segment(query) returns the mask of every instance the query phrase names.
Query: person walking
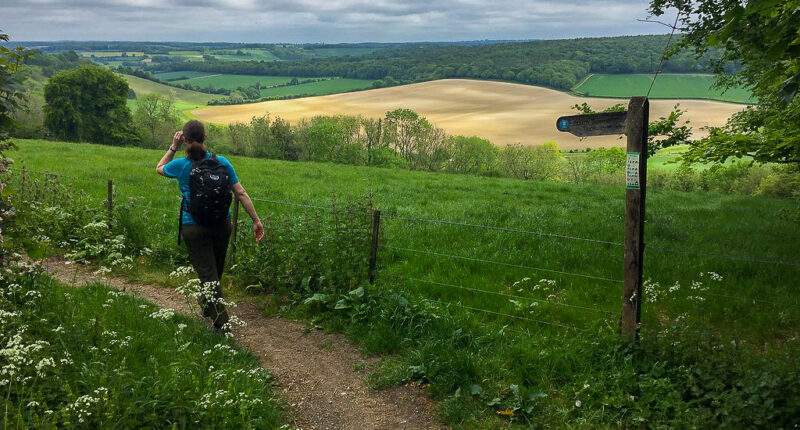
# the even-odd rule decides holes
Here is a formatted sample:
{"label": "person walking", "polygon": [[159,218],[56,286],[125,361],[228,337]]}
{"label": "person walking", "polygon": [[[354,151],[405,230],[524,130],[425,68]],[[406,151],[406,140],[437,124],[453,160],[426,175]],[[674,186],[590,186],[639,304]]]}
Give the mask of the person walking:
{"label": "person walking", "polygon": [[[170,147],[158,163],[156,169],[159,174],[169,178],[177,179],[181,197],[180,218],[178,238],[179,245],[182,238],[185,243],[189,259],[200,281],[204,292],[198,299],[204,317],[211,319],[216,330],[224,330],[229,318],[223,303],[221,282],[231,230],[230,210],[231,194],[235,195],[253,221],[253,231],[255,242],[260,242],[264,235],[264,229],[251,200],[238,178],[234,168],[226,158],[209,152],[204,144],[205,128],[201,121],[191,120],[184,125],[182,130],[175,133]],[[185,145],[185,157],[173,159],[181,145]]]}

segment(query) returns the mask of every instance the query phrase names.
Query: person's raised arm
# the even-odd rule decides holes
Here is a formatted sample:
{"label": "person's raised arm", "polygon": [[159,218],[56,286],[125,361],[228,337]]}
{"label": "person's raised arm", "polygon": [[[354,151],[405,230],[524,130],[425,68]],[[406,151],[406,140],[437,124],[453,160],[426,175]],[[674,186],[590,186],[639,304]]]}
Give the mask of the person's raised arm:
{"label": "person's raised arm", "polygon": [[253,230],[256,243],[260,242],[264,235],[264,228],[257,214],[251,199],[239,181],[230,187],[232,191],[242,204],[243,207],[253,221]]}
{"label": "person's raised arm", "polygon": [[183,135],[182,131],[178,131],[174,134],[172,143],[167,151],[158,163],[156,169],[158,174],[164,176],[163,167],[171,161],[172,161],[181,144],[183,140]]}

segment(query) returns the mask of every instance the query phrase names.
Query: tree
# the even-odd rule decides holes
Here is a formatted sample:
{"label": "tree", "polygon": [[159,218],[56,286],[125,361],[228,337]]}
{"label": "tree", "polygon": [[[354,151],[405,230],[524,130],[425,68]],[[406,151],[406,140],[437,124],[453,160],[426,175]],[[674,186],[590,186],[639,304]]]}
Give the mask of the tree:
{"label": "tree", "polygon": [[[654,16],[661,16],[671,7],[679,11],[679,27],[685,34],[672,52],[687,48],[692,49],[698,57],[713,48],[723,48],[722,55],[713,64],[718,77],[717,84],[724,89],[740,83],[751,88],[758,103],[733,116],[726,126],[711,129],[709,136],[693,144],[685,158],[688,162],[703,161],[724,162],[727,158],[749,156],[759,162],[800,163],[800,47],[800,0],[651,0],[650,11]],[[740,72],[733,74],[724,74],[729,63],[740,64]]]}
{"label": "tree", "polygon": [[520,144],[508,145],[500,152],[502,163],[505,168],[510,175],[520,179],[530,179],[544,181],[552,178],[557,175],[560,165],[562,157],[555,142],[547,142],[540,145],[534,146],[524,146]]}
{"label": "tree", "polygon": [[449,171],[458,173],[471,174],[481,174],[488,173],[493,167],[496,161],[498,150],[490,141],[474,136],[469,137],[463,136],[451,136],[449,139],[449,146],[452,154],[447,166]]}
{"label": "tree", "polygon": [[414,152],[417,147],[417,142],[423,134],[427,128],[432,127],[426,119],[410,109],[397,109],[386,113],[384,122],[386,137],[395,150],[411,165],[413,162]]}
{"label": "tree", "polygon": [[[681,122],[681,118],[685,111],[680,108],[680,104],[676,104],[673,109],[667,117],[661,117],[654,121],[651,120],[648,125],[648,157],[655,155],[658,150],[672,146],[683,144],[691,144],[692,129],[688,120]],[[572,109],[577,110],[580,114],[587,115],[597,113],[588,103],[584,102],[581,104],[572,105]],[[602,112],[624,112],[627,107],[623,104],[616,104],[603,110]],[[577,166],[578,162],[573,165]]]}
{"label": "tree", "polygon": [[[0,45],[0,174],[5,173],[12,161],[5,156],[5,152],[14,148],[13,144],[8,141],[8,131],[15,124],[14,117],[15,113],[24,109],[25,91],[23,84],[25,77],[21,72],[23,67],[23,61],[30,56],[21,46],[12,51]],[[0,30],[0,41],[8,42],[9,37]],[[4,187],[0,180],[0,194]],[[3,237],[0,233],[0,242]]]}
{"label": "tree", "polygon": [[126,104],[128,89],[127,81],[110,70],[97,66],[82,66],[72,70],[62,71],[53,76],[45,86],[45,125],[56,138],[69,141],[84,141],[119,145],[139,140],[133,132],[131,114]]}
{"label": "tree", "polygon": [[145,146],[156,147],[160,147],[169,142],[169,140],[178,120],[173,99],[156,93],[149,93],[139,97],[136,109],[133,115],[133,122],[140,136],[142,142]]}

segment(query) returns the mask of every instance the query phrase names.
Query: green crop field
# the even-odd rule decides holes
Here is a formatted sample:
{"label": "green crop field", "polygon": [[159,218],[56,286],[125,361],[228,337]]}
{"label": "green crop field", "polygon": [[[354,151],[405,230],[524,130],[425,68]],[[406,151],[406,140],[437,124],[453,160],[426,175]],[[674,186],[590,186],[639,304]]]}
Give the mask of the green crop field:
{"label": "green crop field", "polygon": [[[231,157],[245,186],[255,198],[324,206],[329,205],[332,193],[342,197],[371,194],[384,215],[385,250],[379,255],[385,282],[410,294],[584,328],[609,315],[546,303],[548,295],[529,289],[541,279],[553,280],[557,303],[610,311],[609,327],[616,325],[622,274],[622,242],[625,191],[623,187],[572,185],[312,163],[298,163]],[[664,290],[677,283],[682,286],[676,294],[644,307],[644,327],[658,326],[658,319],[685,314],[714,325],[720,333],[731,333],[768,342],[795,330],[791,325],[774,323],[779,312],[784,321],[800,321],[798,306],[800,275],[800,228],[779,214],[797,204],[791,201],[756,197],[649,190],[644,277],[660,284]],[[47,170],[76,177],[74,184],[100,199],[106,195],[105,178],[114,178],[120,200],[132,199],[155,210],[148,215],[161,234],[152,241],[173,242],[175,233],[172,215],[178,203],[175,184],[153,173],[153,167],[163,153],[139,149],[22,140],[13,156],[17,163],[38,171]],[[507,298],[463,292],[452,285],[521,296],[545,306],[521,309]],[[262,217],[285,213],[297,214],[307,209],[259,201],[255,202]],[[693,281],[707,283],[707,292],[736,298],[715,299],[690,289]],[[501,227],[510,230],[488,230],[439,222],[453,222]],[[724,280],[712,283],[700,273],[717,272]],[[394,282],[392,275],[422,280],[410,282]],[[791,264],[774,264],[750,260],[784,261]],[[520,288],[514,283],[530,277]],[[451,287],[423,282],[438,282]]]}
{"label": "green crop field", "polygon": [[[734,88],[724,92],[721,90],[712,88],[715,79],[712,75],[698,74],[659,74],[650,96],[651,98],[670,99],[708,99],[740,103],[752,103],[751,94],[746,88]],[[652,74],[593,74],[573,91],[582,95],[596,97],[628,97],[646,94],[653,78]]]}
{"label": "green crop field", "polygon": [[[204,87],[209,85],[219,89],[224,89],[233,90],[239,87],[247,87],[258,83],[263,86],[268,86],[282,84],[289,82],[292,77],[272,76],[241,75],[233,74],[203,74],[188,79],[172,81],[171,83],[178,84],[188,83]],[[170,72],[178,74],[187,72]]]}
{"label": "green crop field", "polygon": [[214,73],[194,71],[175,71],[173,72],[167,72],[155,73],[154,76],[159,79],[165,81],[179,80],[184,79],[201,77],[211,75],[215,74]]}
{"label": "green crop field", "polygon": [[78,51],[77,53],[82,56],[86,57],[90,57],[94,56],[95,58],[112,57],[120,57],[123,53],[130,57],[140,57],[144,55],[144,53],[140,51],[139,52],[131,51]]}
{"label": "green crop field", "polygon": [[[186,90],[169,86],[134,76],[128,75],[123,75],[129,86],[137,95],[141,95],[149,93],[157,93],[175,98],[175,107],[186,115],[188,111],[200,107],[206,106],[209,100],[222,97],[221,96]],[[134,110],[136,101],[135,100],[129,100],[129,106]]]}
{"label": "green crop field", "polygon": [[[248,55],[236,55],[235,52],[239,50],[223,50],[207,51],[206,54],[214,56],[217,59],[221,61],[282,61],[267,49],[241,49],[241,51]],[[234,54],[229,53],[234,51]]]}
{"label": "green crop field", "polygon": [[290,86],[262,89],[261,92],[262,97],[277,97],[301,95],[325,95],[346,92],[361,89],[365,89],[371,87],[373,81],[369,80],[344,78],[335,79],[315,82]]}

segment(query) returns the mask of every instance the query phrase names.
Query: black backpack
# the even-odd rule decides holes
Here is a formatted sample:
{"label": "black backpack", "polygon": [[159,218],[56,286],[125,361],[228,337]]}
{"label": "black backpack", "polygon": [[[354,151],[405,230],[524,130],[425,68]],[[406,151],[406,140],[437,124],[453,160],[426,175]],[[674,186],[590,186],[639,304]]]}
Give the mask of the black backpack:
{"label": "black backpack", "polygon": [[220,163],[216,155],[212,153],[210,157],[197,161],[193,161],[190,174],[189,189],[189,199],[188,204],[183,200],[181,204],[182,210],[186,210],[194,219],[197,224],[208,227],[218,227],[226,220],[232,200],[232,194],[228,183],[229,179],[228,168]]}

